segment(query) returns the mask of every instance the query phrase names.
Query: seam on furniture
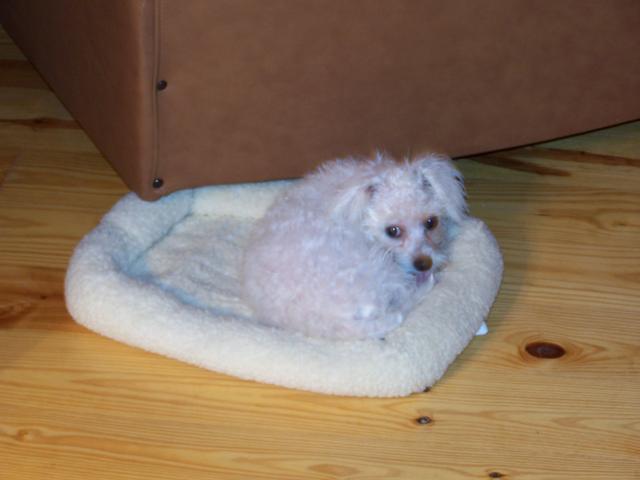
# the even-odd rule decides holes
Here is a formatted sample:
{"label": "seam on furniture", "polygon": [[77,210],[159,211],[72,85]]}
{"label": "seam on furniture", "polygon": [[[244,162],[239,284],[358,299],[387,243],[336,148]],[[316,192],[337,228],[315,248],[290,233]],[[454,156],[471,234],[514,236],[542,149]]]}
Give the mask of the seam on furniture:
{"label": "seam on furniture", "polygon": [[157,177],[159,167],[159,153],[160,149],[159,142],[159,107],[158,103],[159,99],[159,93],[157,88],[160,72],[160,48],[161,26],[161,0],[153,0],[154,29],[153,34],[153,63],[154,61],[152,84],[148,87],[152,89],[153,100],[152,102],[153,114],[152,123],[152,144],[152,157],[150,174],[148,178],[150,183]]}

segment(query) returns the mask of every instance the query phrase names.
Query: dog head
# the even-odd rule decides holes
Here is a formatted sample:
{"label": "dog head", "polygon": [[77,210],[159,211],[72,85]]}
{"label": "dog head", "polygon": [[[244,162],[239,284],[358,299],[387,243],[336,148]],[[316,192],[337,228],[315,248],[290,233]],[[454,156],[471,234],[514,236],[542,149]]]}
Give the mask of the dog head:
{"label": "dog head", "polygon": [[378,155],[373,161],[359,167],[354,164],[349,165],[354,173],[342,172],[348,180],[343,183],[344,187],[335,202],[334,209],[344,215],[344,219],[359,225],[369,239],[382,247],[406,271],[417,275],[419,279],[438,269],[446,259],[446,247],[455,232],[455,228],[466,216],[466,204],[464,187],[461,174],[457,171],[450,159],[444,156],[430,155],[397,163],[382,155]]}

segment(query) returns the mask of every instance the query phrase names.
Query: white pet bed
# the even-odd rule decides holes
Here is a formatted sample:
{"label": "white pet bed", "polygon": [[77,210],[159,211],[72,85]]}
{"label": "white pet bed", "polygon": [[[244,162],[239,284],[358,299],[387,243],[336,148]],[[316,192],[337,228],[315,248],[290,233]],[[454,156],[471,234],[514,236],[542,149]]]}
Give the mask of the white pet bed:
{"label": "white pet bed", "polygon": [[76,321],[99,333],[125,343],[209,369],[247,379],[329,394],[380,397],[406,395],[423,390],[437,381],[482,325],[496,296],[502,276],[502,260],[496,241],[483,223],[473,218],[466,222],[453,248],[451,260],[438,283],[399,328],[382,340],[339,341],[306,337],[254,323],[249,308],[240,301],[237,274],[243,246],[253,221],[261,216],[287,181],[259,184],[200,188],[173,194],[154,203],[146,203],[130,193],[117,203],[97,227],[82,240],[71,259],[66,280],[66,297],[68,309]]}

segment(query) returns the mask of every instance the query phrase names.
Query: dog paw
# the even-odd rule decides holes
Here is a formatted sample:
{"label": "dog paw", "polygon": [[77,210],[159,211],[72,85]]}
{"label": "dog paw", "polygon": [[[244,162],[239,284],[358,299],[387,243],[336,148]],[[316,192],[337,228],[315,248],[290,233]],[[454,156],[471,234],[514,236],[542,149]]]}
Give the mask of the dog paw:
{"label": "dog paw", "polygon": [[354,318],[360,321],[366,321],[371,319],[376,316],[377,309],[374,305],[370,304],[366,304],[359,307],[355,313]]}
{"label": "dog paw", "polygon": [[401,312],[397,312],[394,314],[390,314],[390,317],[393,323],[393,326],[396,327],[400,325],[404,320],[404,316]]}
{"label": "dog paw", "polygon": [[404,320],[404,315],[399,312],[392,312],[394,313],[387,312],[387,314],[385,315],[370,319],[367,323],[362,325],[362,328],[367,338],[382,338],[401,325]]}

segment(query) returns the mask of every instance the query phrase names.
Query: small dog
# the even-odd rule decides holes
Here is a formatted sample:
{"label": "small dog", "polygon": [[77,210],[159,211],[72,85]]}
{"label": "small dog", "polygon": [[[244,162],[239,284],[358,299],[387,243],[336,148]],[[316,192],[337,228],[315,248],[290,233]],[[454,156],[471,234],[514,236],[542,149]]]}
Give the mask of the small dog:
{"label": "small dog", "polygon": [[455,234],[457,225],[466,217],[466,202],[462,177],[447,157],[432,155],[398,163],[381,153],[370,161],[360,161],[353,159],[337,160],[324,165],[283,192],[254,227],[245,252],[242,279],[245,300],[251,306],[258,321],[313,336],[343,339],[381,338],[398,326],[424,293],[434,285],[437,272],[445,265],[448,246]]}

